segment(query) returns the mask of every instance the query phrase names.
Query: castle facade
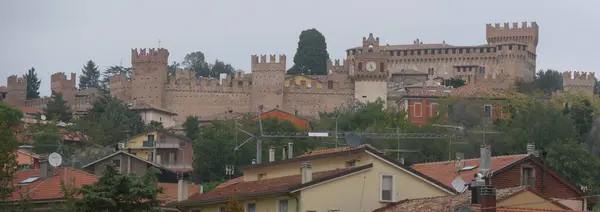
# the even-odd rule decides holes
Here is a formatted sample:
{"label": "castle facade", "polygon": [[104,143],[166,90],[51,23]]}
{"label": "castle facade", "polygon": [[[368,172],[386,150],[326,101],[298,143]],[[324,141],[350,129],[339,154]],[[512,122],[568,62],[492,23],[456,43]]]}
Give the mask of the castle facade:
{"label": "castle facade", "polygon": [[[503,88],[509,88],[518,81],[532,81],[536,71],[536,49],[538,44],[539,28],[536,22],[528,23],[486,24],[486,43],[469,46],[458,46],[445,43],[424,43],[417,39],[411,44],[395,45],[381,44],[380,39],[371,33],[368,37],[363,37],[361,45],[346,50],[347,59],[330,61],[328,65],[329,74],[325,76],[287,75],[286,55],[251,55],[251,71],[246,73],[238,72],[224,78],[196,78],[195,73],[189,69],[177,70],[174,76],[167,76],[169,52],[165,49],[133,49],[131,53],[132,69],[132,80],[126,79],[125,75],[117,75],[110,78],[110,93],[115,97],[129,103],[148,105],[160,111],[167,111],[175,116],[175,122],[181,124],[188,115],[198,116],[207,121],[231,114],[255,112],[260,104],[266,110],[276,108],[299,116],[314,117],[321,112],[329,112],[349,101],[373,101],[379,98],[394,106],[393,100],[403,96],[400,88],[421,81],[436,79],[462,78],[469,84],[497,84]],[[68,102],[86,108],[91,98],[87,95],[78,94],[75,89],[74,73],[68,81],[63,73],[52,75],[52,89],[64,93]],[[45,100],[25,100],[25,80],[11,75],[4,93],[8,101],[16,105],[41,106]],[[593,91],[594,74],[565,72],[564,83],[565,90],[582,90],[588,92]]]}

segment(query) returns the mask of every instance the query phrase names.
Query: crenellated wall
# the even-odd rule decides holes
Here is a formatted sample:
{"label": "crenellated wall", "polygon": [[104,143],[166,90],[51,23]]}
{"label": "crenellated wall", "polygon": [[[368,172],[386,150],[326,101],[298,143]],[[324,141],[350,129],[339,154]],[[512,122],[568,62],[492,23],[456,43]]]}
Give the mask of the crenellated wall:
{"label": "crenellated wall", "polygon": [[565,71],[563,74],[563,90],[566,92],[577,92],[584,91],[582,92],[593,94],[596,81],[595,74],[594,72]]}
{"label": "crenellated wall", "polygon": [[6,88],[7,92],[6,97],[3,101],[9,105],[14,106],[21,106],[25,104],[26,98],[27,83],[27,79],[26,75],[21,76],[23,77],[17,77],[16,75],[12,75],[7,78],[7,84]]}
{"label": "crenellated wall", "polygon": [[75,72],[70,74],[70,79],[67,79],[67,77],[64,72],[59,72],[51,75],[51,88],[52,92],[62,93],[63,97],[66,102],[70,102],[74,101],[77,88],[76,87],[76,76]]}

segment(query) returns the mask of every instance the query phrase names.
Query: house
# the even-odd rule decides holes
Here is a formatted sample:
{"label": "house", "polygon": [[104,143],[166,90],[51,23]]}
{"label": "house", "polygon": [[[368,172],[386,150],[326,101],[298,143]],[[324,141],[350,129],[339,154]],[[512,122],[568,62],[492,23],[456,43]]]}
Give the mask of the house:
{"label": "house", "polygon": [[185,178],[190,177],[187,170],[182,171],[178,169],[171,169],[153,162],[124,151],[119,151],[83,166],[82,169],[97,176],[102,176],[107,165],[110,164],[115,164],[118,170],[122,172],[131,173],[141,176],[151,167],[155,167],[161,171],[158,177],[159,182],[172,183],[178,183],[183,177]]}
{"label": "house", "polygon": [[[407,199],[399,201],[373,211],[374,212],[410,212],[408,211],[423,212],[466,211],[480,211],[484,203],[480,196],[479,200],[472,198],[474,190],[457,195],[421,198],[415,199]],[[495,202],[496,211],[572,211],[569,207],[544,196],[528,186],[519,186],[510,188],[496,189]],[[474,203],[473,201],[480,201]]]}
{"label": "house", "polygon": [[128,105],[130,105],[129,110],[138,112],[144,123],[148,124],[153,121],[162,123],[163,127],[166,128],[177,126],[177,123],[175,122],[175,118],[178,114],[165,109],[156,107],[141,101],[134,101]]}
{"label": "house", "polygon": [[133,136],[119,143],[119,149],[156,164],[172,169],[185,172],[188,172],[192,170],[193,158],[193,141],[183,136],[175,134],[165,130],[156,129]]}
{"label": "house", "polygon": [[40,168],[40,163],[39,159],[40,159],[39,155],[36,154],[24,149],[20,149],[16,151],[17,156],[17,160],[18,164],[21,168],[38,169]]}
{"label": "house", "polygon": [[[328,211],[332,210],[349,211],[371,211],[402,199],[452,195],[456,193],[453,189],[414,170],[383,154],[369,145],[321,150],[307,153],[296,157],[289,155],[283,160],[275,160],[275,148],[269,148],[269,162],[248,165],[240,168],[244,176],[225,183],[209,192],[192,195],[187,200],[169,204],[183,211],[190,211],[216,212],[223,211],[229,199],[234,196],[240,199],[247,211]],[[293,152],[291,144],[286,151],[284,148],[281,152]]]}
{"label": "house", "polygon": [[[447,116],[452,116],[455,102],[450,97],[466,99],[472,104],[481,106],[479,113],[482,117],[494,120],[498,118],[503,118],[502,104],[508,96],[507,92],[492,88],[486,87],[486,84],[470,84],[454,89],[424,89],[409,91],[398,100],[396,102],[399,109],[405,111],[413,124],[420,125],[426,124],[430,119],[438,116],[441,112],[445,112]],[[454,105],[444,110],[440,107]]]}
{"label": "house", "polygon": [[[277,109],[273,109],[266,112],[262,113],[261,118],[262,116],[262,119],[270,118],[274,118],[282,120],[287,120],[291,122],[297,129],[302,131],[306,131],[310,129],[310,122],[308,119],[297,116],[298,112],[296,109],[294,112],[296,114],[291,114],[287,112]],[[251,120],[256,120],[257,118],[255,117]]]}
{"label": "house", "polygon": [[[586,195],[580,189],[568,182],[554,171],[548,168],[543,166],[542,160],[533,154],[521,154],[519,155],[510,155],[491,157],[492,174],[490,178],[491,185],[499,189],[521,186],[531,186],[535,191],[575,210],[582,210],[586,208],[590,199],[582,198]],[[458,174],[465,182],[469,182],[478,171],[480,163],[479,158],[457,161],[446,161],[429,163],[413,164],[412,168],[442,183],[447,186],[451,186],[453,181]],[[463,168],[457,168],[457,162],[458,166]]]}

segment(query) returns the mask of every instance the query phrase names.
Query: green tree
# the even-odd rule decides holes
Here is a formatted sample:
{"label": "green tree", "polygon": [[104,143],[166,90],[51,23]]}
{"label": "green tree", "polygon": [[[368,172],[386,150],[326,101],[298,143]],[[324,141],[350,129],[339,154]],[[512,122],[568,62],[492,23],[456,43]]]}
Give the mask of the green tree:
{"label": "green tree", "polygon": [[[577,139],[582,141],[586,136],[592,127],[593,121],[593,115],[594,109],[589,100],[584,99],[579,102],[575,102],[578,104],[572,104],[572,106],[568,109],[568,113],[572,119],[575,125],[575,128],[579,135],[581,139]],[[565,108],[569,107],[567,104]]]}
{"label": "green tree", "polygon": [[180,67],[180,63],[179,63],[175,61],[174,60],[172,64],[168,66],[168,76],[175,76],[176,72],[176,70]]}
{"label": "green tree", "polygon": [[319,31],[313,28],[314,29],[308,29],[301,32],[296,53],[294,57],[294,65],[286,73],[291,74],[320,75],[328,75],[327,64],[329,60],[329,55],[327,50],[327,46],[325,38]]}
{"label": "green tree", "polygon": [[196,138],[198,134],[200,131],[200,124],[199,117],[195,116],[188,116],[182,126],[186,137],[190,139],[191,140],[196,140]]}
{"label": "green tree", "polygon": [[59,146],[62,146],[64,143],[64,136],[60,133],[60,129],[54,122],[49,124],[38,124],[30,127],[29,132],[34,134],[33,142],[34,152],[40,154],[56,152]]}
{"label": "green tree", "polygon": [[101,88],[100,81],[100,75],[101,75],[97,65],[91,60],[89,60],[84,66],[82,70],[82,73],[79,78],[79,90],[82,90],[93,87],[97,88]]}
{"label": "green tree", "polygon": [[184,57],[182,64],[183,65],[188,68],[192,69],[195,73],[197,78],[202,77],[209,77],[211,72],[210,69],[209,65],[206,61],[204,53],[200,51],[196,51],[188,54]]}
{"label": "green tree", "polygon": [[19,110],[15,108],[5,104],[5,103],[0,101],[0,114],[2,114],[2,118],[3,118],[2,122],[5,123],[7,127],[14,127],[21,123],[21,118],[23,117],[23,113]]}
{"label": "green tree", "polygon": [[102,90],[106,92],[107,94],[109,91],[109,78],[118,74],[125,74],[125,76],[127,80],[131,80],[132,72],[132,68],[130,67],[124,67],[121,65],[115,65],[109,67],[103,72],[102,77],[100,83]]}
{"label": "green tree", "polygon": [[18,148],[18,143],[14,133],[11,131],[11,127],[15,126],[11,117],[15,115],[11,108],[6,107],[3,103],[0,103],[0,141],[2,141],[2,145],[0,145],[0,167],[3,167],[0,170],[0,201],[4,201],[11,196],[14,189],[14,185],[12,181],[15,174],[18,168],[17,157],[15,153]]}
{"label": "green tree", "polygon": [[71,120],[72,116],[72,112],[70,107],[66,102],[63,97],[63,93],[59,93],[53,92],[52,98],[50,102],[47,104],[45,108],[43,108],[43,112],[46,116],[48,120],[55,120],[64,122],[68,122]]}
{"label": "green tree", "polygon": [[559,72],[555,70],[551,70],[549,69],[545,71],[541,70],[536,74],[534,81],[535,88],[542,91],[546,93],[551,93],[563,89],[563,75]]}
{"label": "green tree", "polygon": [[39,94],[39,89],[41,82],[42,81],[38,79],[37,74],[34,67],[33,66],[30,70],[29,68],[27,75],[26,73],[27,83],[26,99],[35,99],[40,97]]}
{"label": "green tree", "polygon": [[235,196],[233,196],[228,202],[226,209],[226,212],[244,212],[244,207],[239,202],[237,197]]}
{"label": "green tree", "polygon": [[216,59],[214,63],[210,65],[210,76],[213,77],[217,78],[223,73],[227,74],[228,76],[232,76],[235,71],[235,70],[231,64],[227,64],[222,61]]}
{"label": "green tree", "polygon": [[161,172],[154,168],[150,168],[143,176],[139,177],[131,173],[122,173],[117,170],[114,164],[109,164],[106,168],[101,178],[96,182],[90,185],[83,185],[79,192],[83,196],[80,200],[76,202],[77,209],[81,211],[106,211],[110,212],[131,211],[158,211],[156,208],[163,202],[158,199],[158,195],[163,193],[163,188],[156,185],[158,184],[157,175]]}
{"label": "green tree", "polygon": [[93,143],[105,146],[112,145],[127,138],[130,135],[134,135],[140,133],[145,130],[145,125],[137,113],[129,110],[126,104],[119,100],[110,96],[104,96],[96,101],[86,115],[75,121],[73,128],[74,131],[78,131],[86,135],[89,140]]}
{"label": "green tree", "polygon": [[164,129],[163,124],[162,122],[152,120],[149,124],[148,122],[148,129],[152,130],[157,129]]}
{"label": "green tree", "polygon": [[453,88],[457,88],[465,85],[465,80],[460,78],[452,78],[448,80],[447,81],[446,79],[444,84],[448,86],[452,86]]}

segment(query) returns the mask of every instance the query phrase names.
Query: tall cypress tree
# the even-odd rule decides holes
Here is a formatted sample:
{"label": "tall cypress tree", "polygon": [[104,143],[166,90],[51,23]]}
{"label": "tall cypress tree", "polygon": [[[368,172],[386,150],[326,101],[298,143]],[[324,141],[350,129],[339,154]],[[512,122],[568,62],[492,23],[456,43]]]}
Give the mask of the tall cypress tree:
{"label": "tall cypress tree", "polygon": [[79,78],[79,90],[82,90],[93,87],[97,88],[101,88],[100,83],[100,72],[98,69],[97,65],[91,60],[84,65],[84,66],[82,70],[82,74]]}
{"label": "tall cypress tree", "polygon": [[327,51],[327,46],[325,38],[319,31],[313,28],[314,29],[310,29],[302,31],[300,35],[298,44],[297,51],[294,57],[294,66],[290,68],[287,72],[289,74],[322,75],[328,75],[327,63],[329,59],[329,55]]}
{"label": "tall cypress tree", "polygon": [[29,68],[27,75],[26,73],[27,81],[27,88],[26,97],[29,101],[29,99],[34,99],[39,98],[39,89],[41,82],[42,81],[38,79],[37,74],[34,67],[33,66],[30,70]]}
{"label": "tall cypress tree", "polygon": [[62,93],[55,93],[53,92],[51,101],[49,102],[43,110],[43,112],[47,117],[47,119],[52,120],[56,120],[64,122],[68,122],[72,119],[72,114],[70,106],[66,104],[66,103],[63,97]]}

